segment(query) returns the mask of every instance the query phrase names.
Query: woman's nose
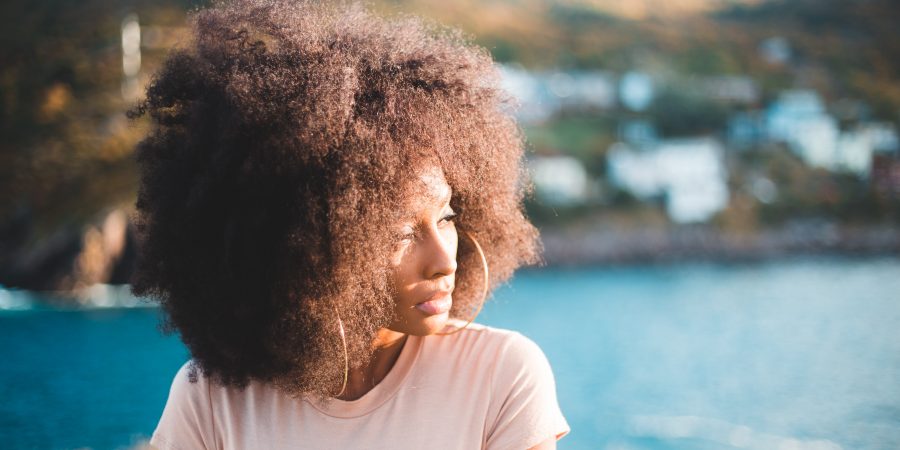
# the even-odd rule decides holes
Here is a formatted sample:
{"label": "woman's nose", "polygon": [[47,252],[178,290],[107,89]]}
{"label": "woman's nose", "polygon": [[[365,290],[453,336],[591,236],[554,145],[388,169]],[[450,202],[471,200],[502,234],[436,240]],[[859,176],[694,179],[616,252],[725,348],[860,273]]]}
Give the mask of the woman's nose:
{"label": "woman's nose", "polygon": [[433,279],[454,274],[457,268],[456,254],[458,241],[458,236],[455,228],[442,230],[435,227],[432,227],[427,234],[427,244],[420,247],[425,253],[423,256],[424,264],[423,269],[424,271],[423,276],[427,279]]}

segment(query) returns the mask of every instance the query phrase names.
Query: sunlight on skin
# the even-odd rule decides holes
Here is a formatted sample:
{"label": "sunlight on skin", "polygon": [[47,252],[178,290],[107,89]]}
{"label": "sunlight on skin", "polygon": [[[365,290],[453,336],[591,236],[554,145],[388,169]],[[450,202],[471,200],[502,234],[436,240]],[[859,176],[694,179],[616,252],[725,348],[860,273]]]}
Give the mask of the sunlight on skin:
{"label": "sunlight on skin", "polygon": [[395,302],[395,319],[391,325],[381,330],[373,343],[375,352],[369,365],[349,371],[346,389],[337,399],[349,401],[359,399],[385,378],[399,357],[408,335],[425,336],[439,332],[447,325],[455,280],[458,235],[453,219],[454,213],[450,206],[452,191],[439,167],[430,167],[422,172],[416,180],[410,202],[404,206],[408,212],[407,219],[398,226],[401,238],[390,260],[392,268],[392,283],[397,291]]}

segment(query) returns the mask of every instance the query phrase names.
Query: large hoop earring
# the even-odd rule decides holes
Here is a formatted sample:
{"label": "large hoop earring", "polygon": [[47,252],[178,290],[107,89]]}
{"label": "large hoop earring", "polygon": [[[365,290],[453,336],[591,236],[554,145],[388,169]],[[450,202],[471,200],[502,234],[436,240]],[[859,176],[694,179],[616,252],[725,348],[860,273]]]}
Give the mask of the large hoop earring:
{"label": "large hoop earring", "polygon": [[483,273],[483,286],[481,298],[477,309],[472,317],[467,321],[465,325],[447,333],[436,333],[436,335],[442,335],[442,336],[454,334],[468,327],[480,313],[486,300],[489,290],[489,271],[487,261],[484,253],[480,245],[473,235],[463,229],[463,233],[471,240],[479,254],[482,263]]}
{"label": "large hoop earring", "polygon": [[345,362],[344,367],[343,381],[341,389],[334,397],[340,397],[345,391],[348,383],[349,371],[349,358],[346,338],[344,326],[336,307],[335,310],[338,320],[339,330],[339,334],[341,338],[343,348],[344,362]]}

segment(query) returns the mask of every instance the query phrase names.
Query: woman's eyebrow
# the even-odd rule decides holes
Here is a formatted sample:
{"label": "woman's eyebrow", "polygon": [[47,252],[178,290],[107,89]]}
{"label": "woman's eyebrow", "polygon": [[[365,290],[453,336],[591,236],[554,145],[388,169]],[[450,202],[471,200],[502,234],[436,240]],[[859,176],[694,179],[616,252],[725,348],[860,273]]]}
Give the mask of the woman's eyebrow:
{"label": "woman's eyebrow", "polygon": [[452,196],[452,192],[451,188],[447,187],[443,187],[439,188],[435,188],[429,189],[423,193],[422,198],[443,205],[447,203],[451,200]]}

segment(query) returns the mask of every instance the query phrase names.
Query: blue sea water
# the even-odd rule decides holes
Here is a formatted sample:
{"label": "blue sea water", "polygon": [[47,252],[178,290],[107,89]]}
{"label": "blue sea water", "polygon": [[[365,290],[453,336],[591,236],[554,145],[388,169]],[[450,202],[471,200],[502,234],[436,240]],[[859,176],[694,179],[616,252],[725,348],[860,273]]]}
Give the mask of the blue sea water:
{"label": "blue sea water", "polygon": [[[749,265],[702,264],[608,268],[552,269],[520,272],[510,284],[500,289],[478,320],[482,323],[519,330],[541,345],[554,369],[560,403],[573,431],[559,442],[560,449],[655,450],[756,449],[777,450],[900,449],[900,259],[808,259]],[[188,355],[176,337],[164,337],[157,331],[158,311],[152,308],[110,308],[63,311],[14,303],[6,290],[6,305],[17,304],[18,310],[0,310],[0,449],[130,448],[149,438],[165,402],[171,377]]]}

